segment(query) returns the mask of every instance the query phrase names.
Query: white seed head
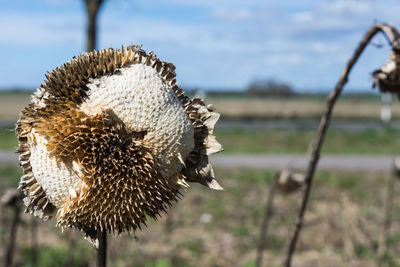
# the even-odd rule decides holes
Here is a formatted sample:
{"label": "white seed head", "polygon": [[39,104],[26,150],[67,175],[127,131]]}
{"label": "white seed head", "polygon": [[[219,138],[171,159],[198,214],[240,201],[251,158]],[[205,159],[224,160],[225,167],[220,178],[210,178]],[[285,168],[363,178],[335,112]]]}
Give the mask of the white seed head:
{"label": "white seed head", "polygon": [[133,64],[128,67],[121,69],[117,75],[105,76],[93,80],[87,85],[90,90],[88,94],[89,98],[80,106],[80,110],[91,116],[101,114],[104,110],[111,109],[125,124],[131,130],[137,132],[146,132],[143,141],[151,145],[152,151],[159,166],[170,166],[165,171],[166,176],[170,177],[180,171],[182,167],[177,157],[180,153],[185,159],[194,148],[193,127],[182,105],[170,87],[165,83],[157,72],[152,67],[141,64]]}

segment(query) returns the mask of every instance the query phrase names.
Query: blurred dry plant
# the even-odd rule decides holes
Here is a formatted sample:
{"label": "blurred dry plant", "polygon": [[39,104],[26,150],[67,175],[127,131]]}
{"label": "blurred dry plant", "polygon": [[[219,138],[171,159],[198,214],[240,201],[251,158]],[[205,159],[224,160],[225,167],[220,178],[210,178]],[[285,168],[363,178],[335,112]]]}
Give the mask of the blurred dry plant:
{"label": "blurred dry plant", "polygon": [[18,226],[20,222],[20,218],[22,206],[22,194],[14,189],[8,189],[2,196],[0,200],[0,208],[2,211],[2,215],[5,212],[1,209],[8,208],[12,208],[14,213],[10,228],[8,232],[9,236],[8,238],[8,242],[3,253],[4,259],[4,267],[12,266],[14,252],[15,250],[15,244]]}
{"label": "blurred dry plant", "polygon": [[301,229],[311,190],[314,174],[320,157],[320,153],[330,121],[331,117],[336,101],[340,95],[344,86],[347,82],[351,70],[368,44],[376,34],[382,32],[390,42],[392,49],[392,56],[388,63],[383,66],[380,70],[375,71],[373,75],[374,79],[374,85],[379,87],[382,92],[400,93],[400,71],[399,67],[400,35],[397,29],[393,26],[386,24],[375,24],[368,30],[344,69],[335,88],[328,97],[326,104],[326,108],[321,118],[316,137],[312,145],[312,149],[308,166],[305,173],[305,187],[302,200],[296,220],[294,230],[289,242],[288,248],[284,265],[288,267],[291,266],[292,258],[295,251],[296,245]]}
{"label": "blurred dry plant", "polygon": [[399,86],[400,82],[400,72],[399,68],[400,64],[400,51],[393,49],[391,53],[391,57],[387,63],[379,69],[373,72],[373,78],[374,80],[373,87],[378,87],[381,92],[384,93],[388,92],[389,93],[400,95],[400,90]]}
{"label": "blurred dry plant", "polygon": [[379,266],[383,265],[384,262],[387,256],[389,244],[390,228],[391,228],[392,220],[393,201],[395,194],[395,188],[396,180],[400,178],[400,158],[395,158],[393,162],[393,171],[392,175],[387,182],[386,191],[386,197],[384,205],[384,215],[382,227],[382,232],[377,252]]}
{"label": "blurred dry plant", "polygon": [[288,170],[282,170],[275,173],[272,180],[269,191],[266,204],[262,223],[257,251],[256,266],[261,267],[263,260],[263,253],[266,247],[267,237],[269,225],[273,215],[273,207],[275,192],[277,190],[283,194],[288,194],[293,193],[300,189],[304,185],[305,179],[304,175],[298,173],[294,173]]}
{"label": "blurred dry plant", "polygon": [[276,185],[278,190],[282,193],[287,194],[292,193],[296,191],[302,187],[304,185],[305,179],[304,175],[299,173],[294,173],[288,170],[283,170],[279,172],[279,177]]}

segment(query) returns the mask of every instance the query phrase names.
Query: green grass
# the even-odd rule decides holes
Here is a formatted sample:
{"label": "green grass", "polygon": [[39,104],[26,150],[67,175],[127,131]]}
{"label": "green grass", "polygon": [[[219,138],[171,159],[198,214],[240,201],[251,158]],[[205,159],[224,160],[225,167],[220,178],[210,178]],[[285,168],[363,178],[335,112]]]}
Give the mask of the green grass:
{"label": "green grass", "polygon": [[[311,143],[315,135],[315,131],[309,130],[295,130],[291,131],[285,130],[271,130],[221,129],[217,129],[215,133],[219,142],[223,145],[224,153],[255,153],[260,154],[264,153],[273,154],[303,154],[308,152]],[[329,130],[321,153],[330,154],[397,154],[400,150],[400,145],[399,130],[387,129],[385,130],[348,131],[338,130]],[[12,128],[0,128],[0,150],[4,150],[15,151],[17,147],[17,140]]]}
{"label": "green grass", "polygon": [[14,132],[14,129],[10,127],[6,128],[0,128],[0,150],[11,150],[15,151],[17,147],[18,144],[17,139]]}
{"label": "green grass", "polygon": [[18,184],[20,178],[22,174],[22,171],[20,167],[13,165],[0,165],[0,190],[4,188],[16,188]]}
{"label": "green grass", "polygon": [[[303,154],[308,152],[312,141],[315,136],[315,131],[307,130],[295,130],[291,131],[285,130],[263,130],[258,131],[242,129],[224,130],[226,129],[217,129],[215,135],[224,148],[224,153],[244,153],[293,154]],[[400,144],[399,131],[391,129],[385,130],[348,131],[338,130],[329,130],[321,153],[330,154],[397,154],[400,150]]]}
{"label": "green grass", "polygon": [[[39,247],[36,255],[37,259],[37,266],[49,267],[56,266],[63,266],[65,260],[68,252],[66,247],[62,247],[55,246],[51,247]],[[85,254],[83,250],[75,250],[73,255],[71,255],[71,266],[88,266],[89,260]],[[32,247],[27,247],[22,249],[22,253],[24,265],[21,266],[28,267],[32,266]]]}
{"label": "green grass", "polygon": [[191,253],[194,258],[198,258],[202,253],[204,250],[204,241],[200,239],[193,239],[186,241],[181,244],[178,244],[177,249],[182,249],[187,250]]}

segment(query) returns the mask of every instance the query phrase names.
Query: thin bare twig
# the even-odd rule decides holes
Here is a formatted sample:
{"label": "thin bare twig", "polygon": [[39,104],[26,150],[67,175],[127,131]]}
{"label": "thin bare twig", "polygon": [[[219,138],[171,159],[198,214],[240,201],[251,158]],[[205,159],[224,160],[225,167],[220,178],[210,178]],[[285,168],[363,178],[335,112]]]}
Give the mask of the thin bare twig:
{"label": "thin bare twig", "polygon": [[17,232],[18,226],[20,222],[21,205],[21,201],[22,197],[20,193],[16,191],[12,190],[8,191],[5,195],[4,194],[1,200],[1,206],[7,206],[13,208],[14,212],[14,214],[11,226],[10,233],[9,242],[6,248],[5,253],[4,267],[12,266],[13,257],[15,249],[15,243]]}
{"label": "thin bare twig", "polygon": [[97,236],[99,243],[99,245],[97,251],[97,267],[106,267],[107,255],[107,232],[105,231],[98,230],[97,232]]}
{"label": "thin bare twig", "polygon": [[273,214],[273,204],[276,187],[279,177],[279,172],[274,175],[269,191],[266,205],[261,229],[260,233],[260,237],[259,244],[257,250],[257,254],[256,265],[257,267],[261,267],[262,266],[263,254],[266,244],[267,235],[269,224]]}
{"label": "thin bare twig", "polygon": [[18,225],[20,221],[20,213],[21,207],[17,204],[14,208],[14,215],[11,227],[9,244],[8,245],[6,249],[5,259],[4,266],[8,267],[12,265],[12,261],[15,249],[15,244],[17,229]]}
{"label": "thin bare twig", "polygon": [[371,39],[379,32],[383,32],[391,41],[393,50],[400,50],[400,35],[394,27],[386,24],[376,24],[369,29],[355,51],[353,55],[345,67],[335,88],[328,97],[325,110],[321,118],[316,137],[313,143],[311,154],[305,177],[305,181],[306,185],[304,190],[303,197],[297,217],[293,234],[290,239],[284,266],[290,267],[292,258],[301,229],[311,190],[313,178],[320,155],[321,148],[328,128],[335,103],[341,93],[344,86],[347,82],[349,73]]}

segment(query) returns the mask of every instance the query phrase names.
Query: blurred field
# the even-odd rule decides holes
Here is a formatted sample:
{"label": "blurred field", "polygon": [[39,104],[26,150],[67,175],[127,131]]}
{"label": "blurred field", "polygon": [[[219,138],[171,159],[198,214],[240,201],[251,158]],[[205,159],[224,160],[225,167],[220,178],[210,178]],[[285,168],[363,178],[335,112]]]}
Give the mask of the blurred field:
{"label": "blurred field", "polygon": [[[261,98],[257,99],[253,98],[208,98],[207,101],[215,106],[223,118],[238,119],[254,119],[271,118],[294,119],[319,118],[325,107],[325,98],[307,98],[303,97],[299,98],[294,97],[292,98]],[[379,98],[375,99],[357,99],[353,97],[351,99],[338,101],[333,114],[334,118],[339,119],[374,120],[379,120],[381,105]],[[400,105],[392,105],[392,115],[393,119],[400,119]]]}
{"label": "blurred field", "polygon": [[[171,209],[168,216],[164,216],[158,223],[151,222],[147,228],[137,234],[137,241],[131,234],[111,238],[109,242],[109,262],[114,266],[155,266],[159,267],[180,266],[254,266],[260,226],[272,171],[257,171],[246,169],[225,170],[216,168],[216,174],[226,189],[222,192],[215,192],[193,184],[183,199]],[[377,266],[376,251],[383,218],[384,187],[389,174],[369,173],[318,172],[303,230],[294,259],[294,266]],[[38,266],[61,266],[67,254],[71,255],[73,266],[88,266],[94,259],[94,252],[89,243],[71,230],[66,230],[63,235],[53,220],[47,223],[38,221]],[[289,196],[277,195],[275,203],[275,212],[271,224],[264,259],[265,266],[280,266],[288,233],[293,225],[299,194],[295,194]],[[389,254],[387,259],[391,266],[400,266],[400,195],[395,195]],[[18,233],[16,260],[21,266],[30,266],[31,240],[31,216],[23,215],[23,224]],[[17,184],[19,170],[14,167],[0,166],[1,194],[3,189]],[[2,212],[1,247],[7,239],[7,231],[11,217],[10,210],[6,209]]]}
{"label": "blurred field", "polygon": [[[259,232],[270,182],[274,170],[256,170],[235,168],[228,170],[218,168],[214,171],[227,191],[219,192],[207,190],[199,185],[192,185],[182,200],[174,205],[168,216],[164,216],[158,223],[150,222],[149,227],[137,233],[137,237],[126,235],[111,238],[109,242],[109,262],[114,266],[143,266],[150,267],[193,266],[254,266]],[[305,222],[292,266],[377,266],[376,253],[383,220],[384,190],[390,173],[347,172],[339,171],[318,172]],[[308,152],[310,144],[315,134],[315,129],[263,129],[241,127],[219,128],[217,123],[216,138],[222,143],[226,154],[304,154]],[[318,118],[324,107],[324,97],[276,98],[230,98],[212,97],[208,100],[222,113],[222,120],[295,119]],[[73,266],[90,266],[95,256],[93,248],[77,233],[68,229],[62,234],[53,221],[46,223],[37,220],[39,241],[37,266],[62,266],[68,254]],[[400,147],[399,129],[383,128],[366,130],[345,130],[335,129],[329,130],[322,153],[327,154],[364,154],[397,155]],[[277,195],[275,212],[271,224],[264,258],[265,266],[281,266],[287,237],[293,225],[300,195],[296,193],[288,196]],[[12,125],[18,117],[18,113],[29,101],[29,93],[2,93],[0,95],[0,121],[5,122],[0,129],[0,150],[15,150],[17,145]],[[343,98],[336,108],[334,119],[378,121],[381,105],[378,97],[362,98]],[[23,214],[23,221],[18,233],[16,260],[17,266],[32,266],[32,217]],[[389,253],[387,260],[390,266],[400,266],[400,194],[395,194]],[[21,172],[17,166],[0,165],[0,197],[6,188],[16,188]],[[8,208],[1,211],[0,247],[4,247],[8,238],[8,231],[12,213]],[[400,119],[400,105],[393,105],[393,119]]]}
{"label": "blurred field", "polygon": [[20,111],[30,102],[30,96],[32,92],[28,91],[15,91],[11,92],[7,91],[0,91],[0,120],[7,121],[15,121],[18,119]]}
{"label": "blurred field", "polygon": [[[218,139],[223,145],[224,149],[224,153],[257,153],[282,154],[286,153],[291,154],[302,154],[307,153],[315,135],[315,130],[253,130],[239,129],[227,130],[216,130],[216,135]],[[386,130],[377,130],[355,131],[336,130],[328,131],[325,143],[321,153],[330,154],[399,154],[400,141],[398,137],[399,131],[392,129]]]}
{"label": "blurred field", "polygon": [[[212,103],[224,119],[260,119],[271,118],[292,119],[319,118],[325,106],[325,96],[303,96],[286,98],[282,97],[264,97],[258,98],[242,96],[243,97],[231,97],[216,97],[211,96],[207,98],[207,102]],[[354,96],[345,96],[339,100],[334,112],[334,117],[337,119],[379,120],[379,116],[381,107],[380,98],[377,96],[360,97]],[[0,120],[15,121],[23,107],[29,103],[31,92],[27,91],[0,92]],[[392,115],[393,119],[400,119],[400,105],[392,105]]]}
{"label": "blurred field", "polygon": [[[224,147],[224,154],[228,153],[257,154],[265,153],[270,154],[303,154],[307,153],[315,134],[315,130],[266,130],[242,129],[238,128],[230,129],[217,129],[215,133],[218,139]],[[399,153],[400,143],[399,130],[391,129],[384,129],[382,130],[350,131],[342,130],[333,130],[329,131],[322,152],[326,154],[366,154],[395,155]],[[16,150],[17,142],[13,128],[10,127],[6,128],[0,128],[0,150]]]}

